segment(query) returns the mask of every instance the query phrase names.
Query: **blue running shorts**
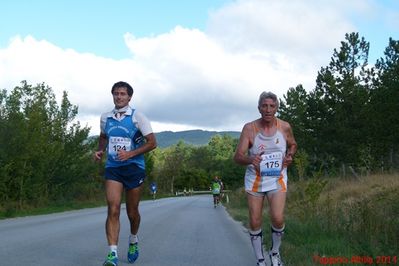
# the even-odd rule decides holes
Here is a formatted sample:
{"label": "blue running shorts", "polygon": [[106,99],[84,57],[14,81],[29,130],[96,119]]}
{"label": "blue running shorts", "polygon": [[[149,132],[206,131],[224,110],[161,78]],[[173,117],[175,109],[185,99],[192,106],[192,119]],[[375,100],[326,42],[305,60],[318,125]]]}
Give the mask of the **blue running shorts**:
{"label": "blue running shorts", "polygon": [[105,179],[108,180],[113,180],[122,183],[125,189],[128,190],[139,187],[144,181],[146,177],[145,172],[145,170],[139,167],[135,164],[131,164],[117,167],[109,167],[105,168]]}

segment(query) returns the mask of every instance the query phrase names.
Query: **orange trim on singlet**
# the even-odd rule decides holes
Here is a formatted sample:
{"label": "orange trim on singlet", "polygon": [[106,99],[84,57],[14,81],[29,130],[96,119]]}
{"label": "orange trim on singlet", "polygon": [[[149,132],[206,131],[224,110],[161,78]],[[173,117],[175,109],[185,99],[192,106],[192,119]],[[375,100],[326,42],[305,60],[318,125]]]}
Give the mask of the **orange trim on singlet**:
{"label": "orange trim on singlet", "polygon": [[[278,178],[278,183],[279,183],[281,187],[281,191],[284,192],[288,191],[287,190],[287,188],[283,178],[284,178],[282,173],[281,172],[279,179]],[[281,120],[277,118],[277,120],[276,125],[278,131],[279,129],[282,133],[281,123]]]}
{"label": "orange trim on singlet", "polygon": [[256,176],[252,189],[253,192],[258,192],[260,183],[261,183],[261,177],[260,173],[256,170]]}
{"label": "orange trim on singlet", "polygon": [[277,118],[276,119],[276,124],[277,130],[282,131],[281,124],[281,120]]}
{"label": "orange trim on singlet", "polygon": [[258,133],[260,132],[259,128],[257,126],[255,121],[252,122],[253,129],[253,133],[254,131],[253,136],[253,143],[257,134]]}
{"label": "orange trim on singlet", "polygon": [[[257,170],[256,172],[256,176],[252,189],[253,192],[258,192],[259,188],[259,186],[261,183],[261,176],[259,172]],[[253,144],[257,134],[261,131],[260,130],[257,126],[255,121],[253,121],[252,124],[254,130],[252,131],[254,132],[253,137]],[[282,188],[281,191],[285,192],[287,190],[286,187],[286,186],[283,180],[283,175],[281,174],[278,180],[278,181]],[[280,119],[276,118],[276,128],[281,131],[281,126]]]}
{"label": "orange trim on singlet", "polygon": [[[258,192],[260,183],[261,183],[261,177],[260,173],[256,170],[256,176],[252,189],[253,192]],[[259,128],[257,126],[255,121],[254,120],[252,124],[253,128],[253,143],[254,145],[256,135],[260,132]]]}
{"label": "orange trim on singlet", "polygon": [[286,192],[287,190],[286,186],[283,179],[283,174],[280,174],[280,176],[278,180],[279,185],[280,183],[281,188],[281,192]]}

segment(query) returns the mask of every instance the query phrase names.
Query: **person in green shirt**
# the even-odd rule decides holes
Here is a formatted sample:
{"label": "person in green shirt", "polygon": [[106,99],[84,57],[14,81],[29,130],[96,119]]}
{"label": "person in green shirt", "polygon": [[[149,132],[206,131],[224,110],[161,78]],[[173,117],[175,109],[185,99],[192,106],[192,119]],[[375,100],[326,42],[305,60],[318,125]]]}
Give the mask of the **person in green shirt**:
{"label": "person in green shirt", "polygon": [[222,184],[218,176],[215,176],[213,180],[212,181],[211,185],[211,189],[213,196],[214,208],[216,208],[220,201],[220,196],[222,189]]}

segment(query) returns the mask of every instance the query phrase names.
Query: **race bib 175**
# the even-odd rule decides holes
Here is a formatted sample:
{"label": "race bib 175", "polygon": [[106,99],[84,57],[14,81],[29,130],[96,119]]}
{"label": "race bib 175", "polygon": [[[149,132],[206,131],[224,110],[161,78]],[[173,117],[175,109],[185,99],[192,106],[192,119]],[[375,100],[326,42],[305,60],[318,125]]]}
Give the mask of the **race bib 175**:
{"label": "race bib 175", "polygon": [[262,160],[260,164],[260,172],[262,177],[279,177],[281,172],[282,166],[283,157],[283,153],[281,152],[272,152],[274,153],[263,154],[262,156]]}

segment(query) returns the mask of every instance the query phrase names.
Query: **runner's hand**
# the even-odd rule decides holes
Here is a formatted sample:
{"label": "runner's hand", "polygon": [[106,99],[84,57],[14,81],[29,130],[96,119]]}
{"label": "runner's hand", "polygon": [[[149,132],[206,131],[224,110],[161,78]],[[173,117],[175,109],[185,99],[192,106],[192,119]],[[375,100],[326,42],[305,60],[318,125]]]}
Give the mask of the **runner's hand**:
{"label": "runner's hand", "polygon": [[255,168],[257,172],[260,172],[260,163],[262,160],[262,156],[261,158],[262,153],[260,154],[258,154],[252,157],[252,161],[251,163]]}
{"label": "runner's hand", "polygon": [[96,151],[94,154],[94,160],[96,161],[100,161],[102,158],[104,152],[102,151]]}
{"label": "runner's hand", "polygon": [[119,160],[123,161],[127,160],[132,157],[132,156],[130,151],[120,150],[119,150],[117,154]]}
{"label": "runner's hand", "polygon": [[284,158],[283,166],[284,165],[285,166],[289,166],[293,161],[293,157],[291,153],[287,153]]}

